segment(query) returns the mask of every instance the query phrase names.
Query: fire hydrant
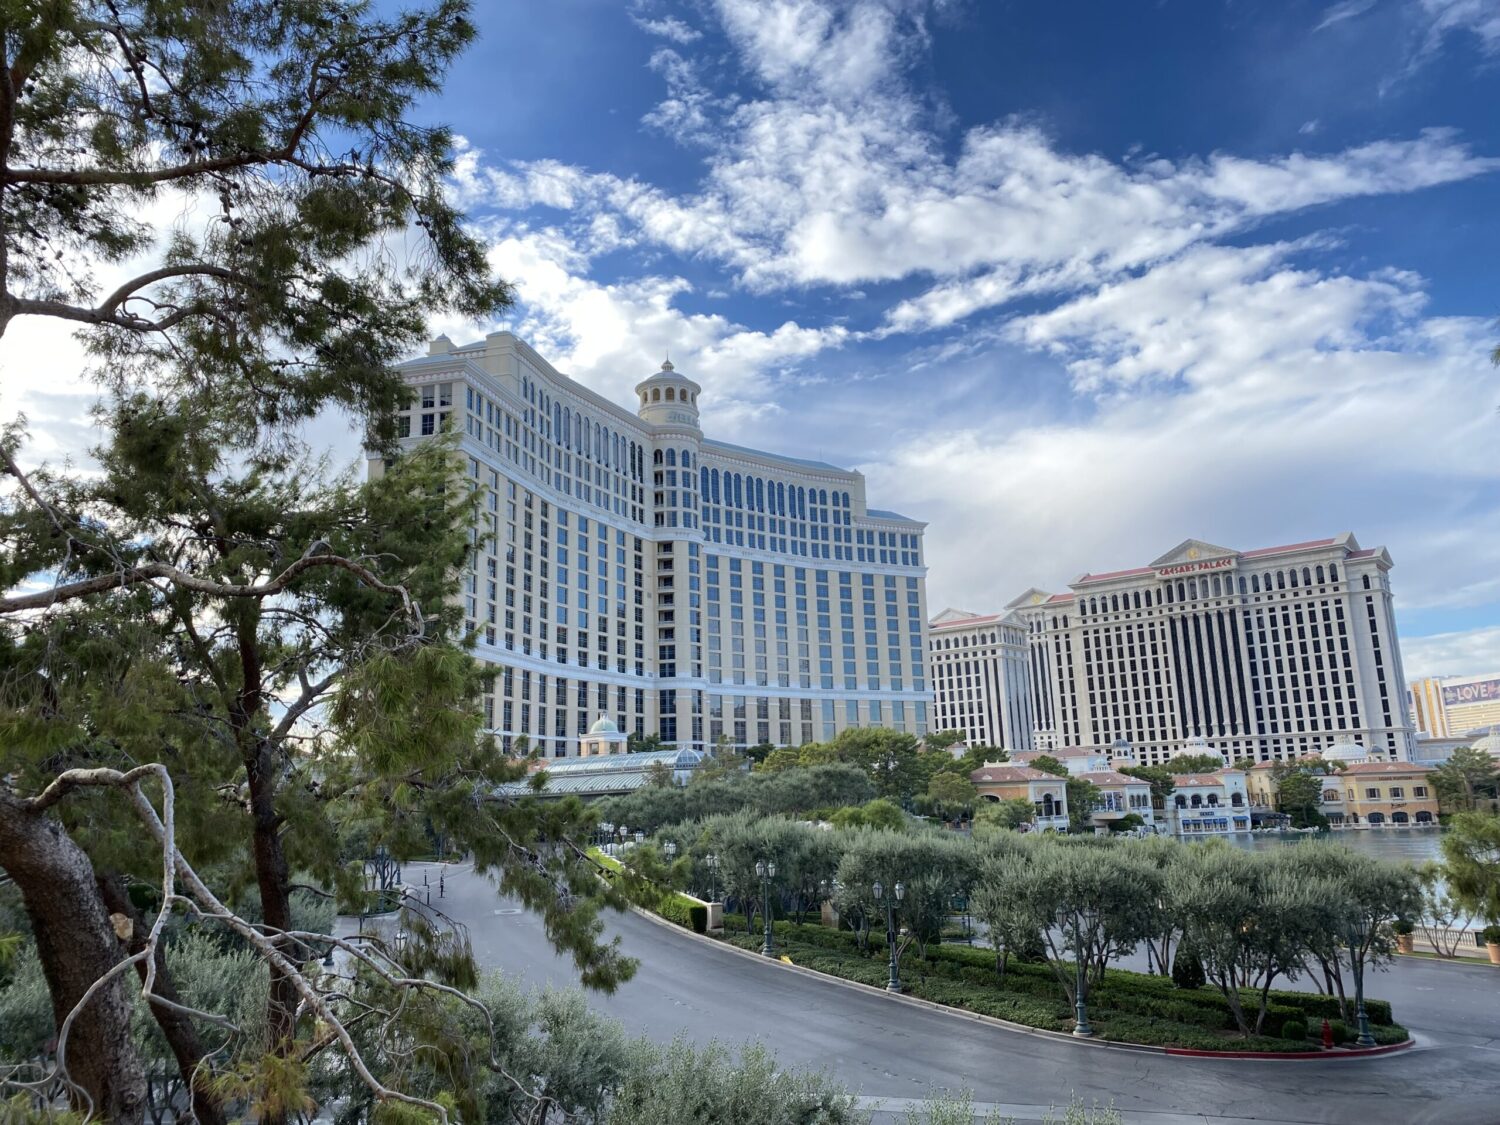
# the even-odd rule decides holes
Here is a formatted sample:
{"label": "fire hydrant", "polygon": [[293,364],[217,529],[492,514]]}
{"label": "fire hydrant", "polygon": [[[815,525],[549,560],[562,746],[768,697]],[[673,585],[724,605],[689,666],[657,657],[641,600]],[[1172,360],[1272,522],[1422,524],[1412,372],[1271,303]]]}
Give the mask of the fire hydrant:
{"label": "fire hydrant", "polygon": [[1326,1017],[1322,1023],[1321,1036],[1322,1046],[1325,1050],[1333,1048],[1334,1044],[1333,1032],[1329,1021]]}

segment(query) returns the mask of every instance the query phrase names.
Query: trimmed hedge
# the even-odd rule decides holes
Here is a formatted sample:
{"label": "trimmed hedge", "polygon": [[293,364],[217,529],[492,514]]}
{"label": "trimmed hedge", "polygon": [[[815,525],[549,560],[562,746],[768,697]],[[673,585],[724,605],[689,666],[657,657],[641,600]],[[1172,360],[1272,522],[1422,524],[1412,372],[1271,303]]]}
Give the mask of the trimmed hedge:
{"label": "trimmed hedge", "polygon": [[678,925],[700,934],[707,933],[708,910],[706,906],[678,893],[668,892],[662,896],[656,910],[662,917]]}
{"label": "trimmed hedge", "polygon": [[[1184,990],[1167,978],[1111,969],[1090,993],[1089,1018],[1099,1039],[1222,1051],[1315,1051],[1319,1044],[1305,1039],[1308,1027],[1319,1029],[1325,1015],[1334,1020],[1339,1011],[1337,998],[1281,990],[1271,991],[1261,1035],[1241,1037],[1225,997],[1215,988]],[[1050,966],[1009,961],[1003,979],[996,974],[994,950],[935,944],[922,959],[911,946],[903,958],[900,973],[910,995],[1043,1029],[1063,1031],[1071,1029],[1074,1018]],[[777,922],[772,925],[779,945],[798,965],[879,987],[887,981],[886,948],[882,933],[870,935],[868,956],[859,952],[857,934],[816,925]],[[1367,999],[1366,1006],[1378,1043],[1400,1043],[1409,1036],[1392,1021],[1389,1003]],[[744,933],[744,916],[726,917],[725,940],[747,949],[759,950],[761,935]],[[1246,989],[1242,1001],[1250,1014],[1258,1009],[1258,993]],[[1303,1034],[1292,1035],[1300,1022]]]}
{"label": "trimmed hedge", "polygon": [[[655,901],[636,895],[636,905],[651,911],[676,924],[700,934],[707,933],[708,910],[706,905],[675,891],[663,890]],[[603,853],[595,848],[590,848],[588,854],[610,872],[619,873],[624,869],[620,861]]]}

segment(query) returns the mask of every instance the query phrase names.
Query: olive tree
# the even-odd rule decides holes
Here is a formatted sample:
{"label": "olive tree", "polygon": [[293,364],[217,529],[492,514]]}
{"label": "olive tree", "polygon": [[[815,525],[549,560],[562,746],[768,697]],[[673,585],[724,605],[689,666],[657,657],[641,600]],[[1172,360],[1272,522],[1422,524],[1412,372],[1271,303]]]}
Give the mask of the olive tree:
{"label": "olive tree", "polygon": [[[1278,980],[1295,980],[1303,970],[1310,945],[1343,925],[1342,903],[1328,906],[1334,886],[1330,880],[1312,880],[1275,857],[1220,847],[1193,849],[1167,873],[1167,894],[1183,928],[1183,945],[1192,947],[1209,981],[1223,994],[1240,1031],[1247,1036],[1261,1032],[1269,1003],[1269,992]],[[1253,989],[1259,1000],[1254,1015],[1246,1012],[1241,989]]]}
{"label": "olive tree", "polygon": [[1484,813],[1468,812],[1455,816],[1441,842],[1446,879],[1458,904],[1491,924],[1500,923],[1500,817]]}

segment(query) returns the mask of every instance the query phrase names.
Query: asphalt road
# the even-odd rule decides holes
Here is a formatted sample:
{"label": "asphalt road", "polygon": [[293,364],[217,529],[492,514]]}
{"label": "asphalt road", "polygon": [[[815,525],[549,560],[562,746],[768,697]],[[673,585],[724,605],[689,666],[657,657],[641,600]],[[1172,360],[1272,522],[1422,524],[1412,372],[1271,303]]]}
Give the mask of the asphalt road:
{"label": "asphalt road", "polygon": [[[996,1106],[1020,1121],[1039,1121],[1049,1106],[1067,1104],[1070,1094],[1118,1105],[1131,1125],[1386,1125],[1500,1125],[1500,968],[1406,960],[1372,979],[1369,994],[1392,1000],[1398,1018],[1416,1034],[1420,1045],[1391,1056],[1361,1060],[1293,1062],[1204,1060],[1113,1050],[1008,1031],[807,976],[728,951],[631,914],[609,916],[608,930],[640,964],[635,977],[611,996],[594,994],[591,1003],[635,1032],[661,1042],[682,1035],[696,1041],[761,1041],[787,1066],[821,1069],[878,1108],[880,1121],[934,1089],[971,1090],[978,1107]],[[538,987],[574,987],[577,979],[569,961],[552,951],[537,919],[500,897],[488,881],[449,867],[443,908],[470,927],[477,959]],[[422,867],[407,868],[407,884],[421,884]]]}

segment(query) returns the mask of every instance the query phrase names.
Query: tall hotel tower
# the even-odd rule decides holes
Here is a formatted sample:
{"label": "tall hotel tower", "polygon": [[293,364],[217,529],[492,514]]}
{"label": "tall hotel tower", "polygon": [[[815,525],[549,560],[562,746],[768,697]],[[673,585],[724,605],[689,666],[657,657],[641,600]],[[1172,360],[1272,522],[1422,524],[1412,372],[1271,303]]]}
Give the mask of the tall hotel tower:
{"label": "tall hotel tower", "polygon": [[929,724],[922,523],[867,507],[862,475],[827,464],[754,450],[703,437],[699,422],[699,386],[667,364],[637,386],[634,414],[555,371],[536,351],[508,332],[460,348],[439,336],[425,356],[402,366],[414,396],[397,423],[405,443],[456,428],[467,473],[483,493],[476,552],[462,592],[467,623],[478,634],[477,657],[498,667],[493,694],[483,701],[488,722],[508,748],[523,733],[549,757],[577,753],[578,739],[602,713],[624,730],[657,735],[666,743],[703,749],[720,743],[793,745],[828,739],[849,726],[880,726],[925,735]]}
{"label": "tall hotel tower", "polygon": [[1229,758],[1287,759],[1353,742],[1392,760],[1409,760],[1414,736],[1409,719],[1389,581],[1392,559],[1384,548],[1363,549],[1349,532],[1330,538],[1242,552],[1191,539],[1144,567],[1078,577],[1064,594],[1031,589],[1005,608],[1027,632],[1038,749],[1128,743],[1142,764],[1158,764],[1190,741]]}

